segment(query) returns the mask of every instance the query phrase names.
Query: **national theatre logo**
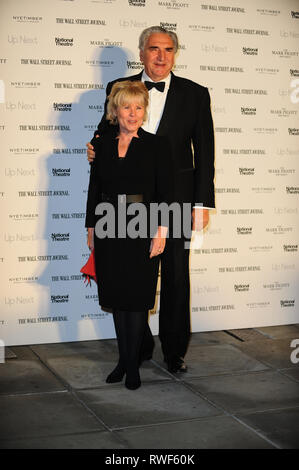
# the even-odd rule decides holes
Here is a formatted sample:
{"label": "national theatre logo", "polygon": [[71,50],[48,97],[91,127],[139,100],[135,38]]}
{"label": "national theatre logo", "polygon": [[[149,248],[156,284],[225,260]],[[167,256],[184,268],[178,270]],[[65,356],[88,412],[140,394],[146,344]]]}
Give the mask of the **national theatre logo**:
{"label": "national theatre logo", "polygon": [[257,56],[258,54],[258,48],[243,47],[242,50],[243,54],[246,55],[253,55]]}
{"label": "national theatre logo", "polygon": [[56,46],[73,46],[74,44],[73,38],[69,39],[65,38],[59,38],[55,37],[55,42]]}
{"label": "national theatre logo", "polygon": [[53,107],[54,111],[72,111],[72,103],[53,103]]}
{"label": "national theatre logo", "polygon": [[287,307],[294,307],[295,301],[296,300],[280,300],[280,305],[282,308]]}
{"label": "national theatre logo", "polygon": [[255,117],[257,110],[256,112],[256,107],[241,107],[241,114],[244,115],[248,116],[251,115],[251,116],[254,115]]}
{"label": "national theatre logo", "polygon": [[235,283],[234,288],[235,292],[248,292],[249,290],[249,284],[240,284],[236,285]]}
{"label": "national theatre logo", "polygon": [[52,233],[51,236],[51,238],[53,242],[60,241],[69,241],[70,237],[69,233]]}
{"label": "national theatre logo", "polygon": [[70,176],[70,168],[52,168],[52,175],[55,176]]}
{"label": "national theatre logo", "polygon": [[68,303],[69,301],[69,294],[65,295],[51,295],[51,302],[54,303]]}
{"label": "national theatre logo", "polygon": [[138,7],[145,7],[146,5],[146,0],[128,0],[128,2],[129,6]]}

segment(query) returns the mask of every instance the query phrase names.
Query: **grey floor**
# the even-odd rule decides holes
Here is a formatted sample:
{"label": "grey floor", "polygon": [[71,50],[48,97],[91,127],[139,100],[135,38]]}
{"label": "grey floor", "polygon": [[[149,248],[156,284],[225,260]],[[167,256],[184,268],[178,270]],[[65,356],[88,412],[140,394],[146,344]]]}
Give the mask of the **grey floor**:
{"label": "grey floor", "polygon": [[299,359],[299,354],[291,346],[292,340],[297,339],[299,348],[299,324],[274,327],[200,333],[193,333],[186,359],[189,369],[187,373],[178,375],[167,373],[157,337],[154,358],[141,367],[142,387],[135,391],[126,390],[123,383],[110,385],[105,383],[105,378],[115,365],[117,354],[116,340],[106,340],[12,347],[6,349],[6,360],[0,367],[0,449],[22,448],[43,449],[221,449],[299,449],[299,363],[292,362],[291,353]]}

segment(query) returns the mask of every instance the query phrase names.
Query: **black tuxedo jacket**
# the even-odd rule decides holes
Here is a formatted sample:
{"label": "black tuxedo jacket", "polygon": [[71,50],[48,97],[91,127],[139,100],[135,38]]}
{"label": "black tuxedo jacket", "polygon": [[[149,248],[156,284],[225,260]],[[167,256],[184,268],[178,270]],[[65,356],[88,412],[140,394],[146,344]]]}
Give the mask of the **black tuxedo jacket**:
{"label": "black tuxedo jacket", "polygon": [[[201,204],[205,207],[215,207],[214,188],[214,135],[213,124],[210,107],[210,98],[208,89],[190,80],[176,76],[172,73],[171,80],[162,117],[156,134],[167,137],[171,146],[175,179],[174,183],[175,193],[175,200],[179,202],[190,202],[194,204]],[[128,80],[141,80],[142,72],[133,76],[120,78],[108,83],[106,91],[108,97],[114,82]],[[106,113],[107,99],[104,114],[95,135],[103,133],[110,124],[106,119]]]}

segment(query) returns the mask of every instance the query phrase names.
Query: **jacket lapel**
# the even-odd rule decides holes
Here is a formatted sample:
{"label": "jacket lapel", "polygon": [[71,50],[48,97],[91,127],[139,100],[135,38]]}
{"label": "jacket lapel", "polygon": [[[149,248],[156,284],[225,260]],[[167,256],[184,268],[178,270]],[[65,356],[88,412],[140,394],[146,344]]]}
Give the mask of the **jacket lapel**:
{"label": "jacket lapel", "polygon": [[[159,135],[165,135],[169,129],[173,128],[173,122],[178,118],[177,114],[178,104],[179,106],[178,100],[180,99],[179,88],[176,77],[171,71],[171,80],[162,116],[156,134]],[[141,80],[143,71],[136,75],[127,78],[133,81]]]}
{"label": "jacket lapel", "polygon": [[178,96],[178,89],[176,77],[171,71],[171,80],[164,108],[160,123],[156,133],[158,135],[163,135],[167,134],[167,130],[173,128],[173,124],[174,120],[178,118],[177,114],[179,94]]}

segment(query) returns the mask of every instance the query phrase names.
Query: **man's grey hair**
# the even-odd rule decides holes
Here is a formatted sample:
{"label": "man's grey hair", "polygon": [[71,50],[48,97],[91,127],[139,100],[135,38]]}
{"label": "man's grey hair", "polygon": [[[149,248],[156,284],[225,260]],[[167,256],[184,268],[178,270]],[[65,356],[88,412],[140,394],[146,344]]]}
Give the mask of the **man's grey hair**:
{"label": "man's grey hair", "polygon": [[177,51],[179,46],[178,42],[178,38],[176,33],[172,31],[170,31],[162,27],[158,26],[152,26],[143,30],[139,38],[139,49],[143,51],[144,51],[145,45],[151,34],[156,33],[160,33],[167,34],[172,40],[174,44],[174,48],[175,54]]}

